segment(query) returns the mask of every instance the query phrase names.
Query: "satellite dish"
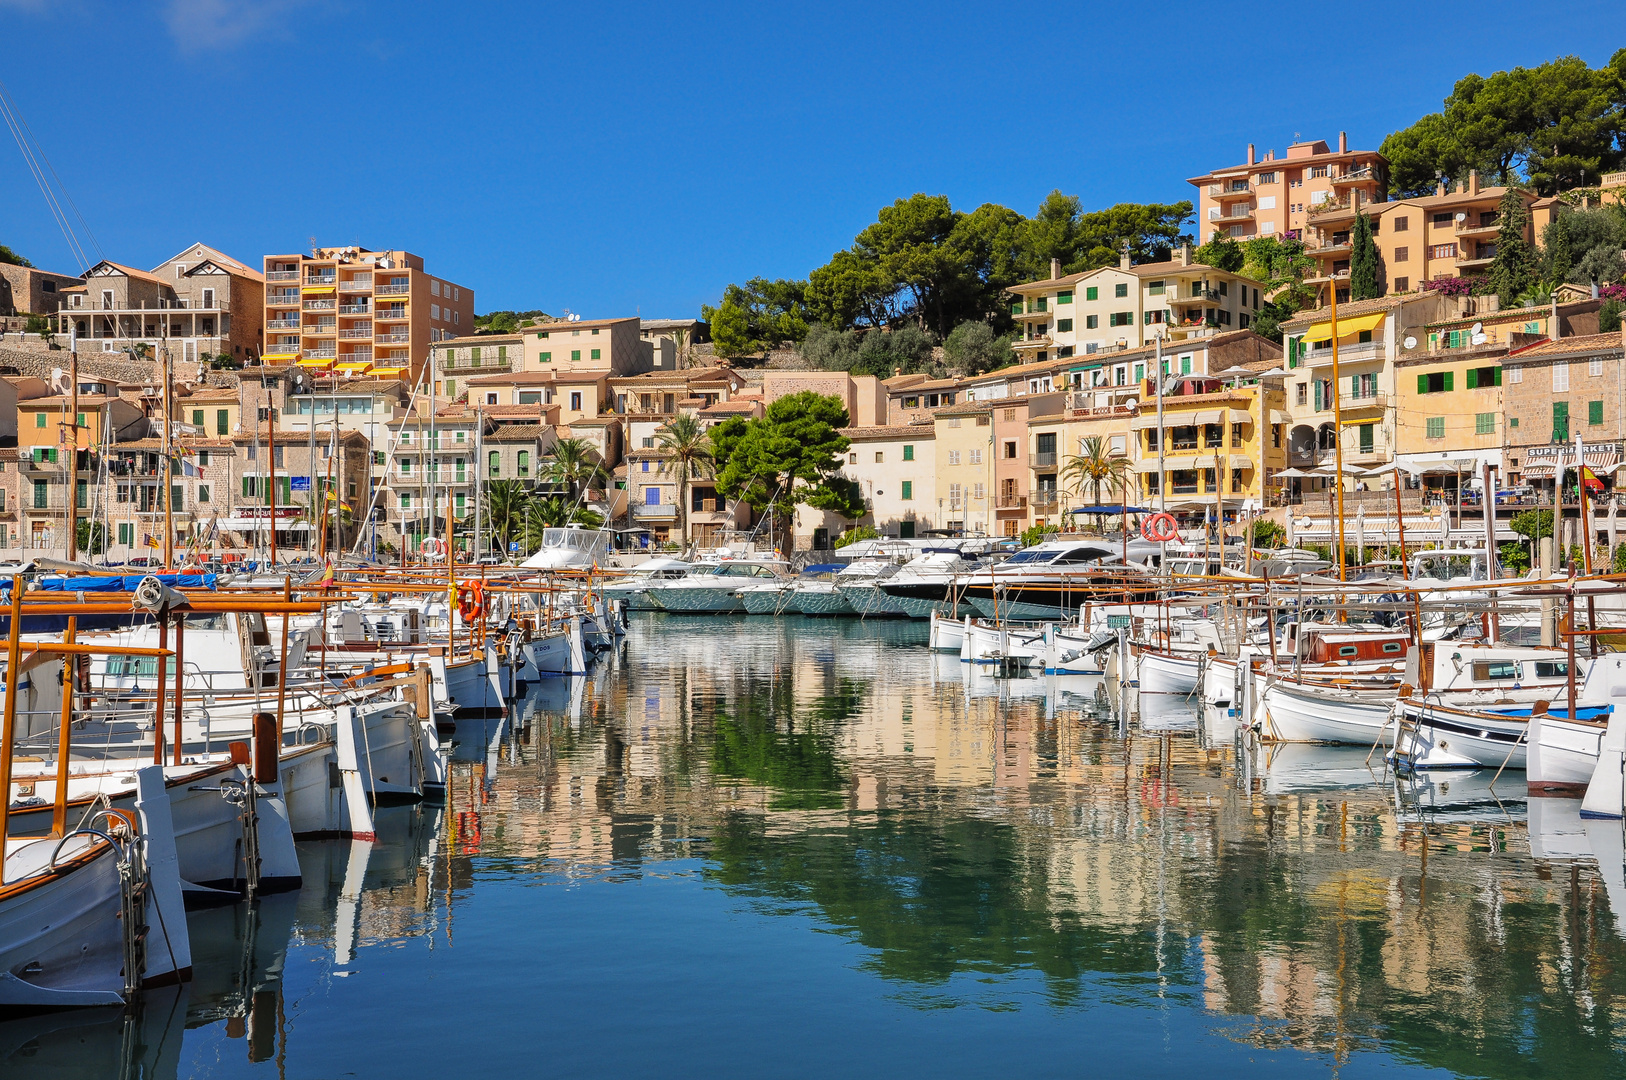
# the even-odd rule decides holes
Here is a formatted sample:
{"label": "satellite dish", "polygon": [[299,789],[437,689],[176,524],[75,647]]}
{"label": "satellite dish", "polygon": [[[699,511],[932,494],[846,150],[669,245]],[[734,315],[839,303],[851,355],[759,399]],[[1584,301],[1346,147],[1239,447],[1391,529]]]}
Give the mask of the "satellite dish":
{"label": "satellite dish", "polygon": [[1465,212],[1459,212],[1455,214],[1455,221],[1460,222],[1465,221],[1467,216]]}
{"label": "satellite dish", "polygon": [[1481,335],[1483,330],[1483,326],[1481,322],[1477,322],[1472,325],[1470,331],[1471,335]]}
{"label": "satellite dish", "polygon": [[1405,349],[1410,350],[1416,347],[1417,342],[1415,337],[1411,336],[1407,336],[1403,341],[1403,345]]}
{"label": "satellite dish", "polygon": [[1483,333],[1474,333],[1471,338],[1471,343],[1476,346],[1484,344],[1487,340],[1487,336]]}

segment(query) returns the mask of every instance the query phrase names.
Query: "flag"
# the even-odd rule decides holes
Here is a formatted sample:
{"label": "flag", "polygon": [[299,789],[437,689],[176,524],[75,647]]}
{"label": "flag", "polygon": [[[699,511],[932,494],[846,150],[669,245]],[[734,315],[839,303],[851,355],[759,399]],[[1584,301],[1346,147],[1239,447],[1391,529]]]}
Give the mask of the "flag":
{"label": "flag", "polygon": [[144,546],[156,549],[163,547],[158,539],[151,534],[144,534]]}
{"label": "flag", "polygon": [[1581,482],[1589,493],[1601,492],[1604,487],[1603,481],[1597,477],[1589,466],[1582,465],[1579,470]]}

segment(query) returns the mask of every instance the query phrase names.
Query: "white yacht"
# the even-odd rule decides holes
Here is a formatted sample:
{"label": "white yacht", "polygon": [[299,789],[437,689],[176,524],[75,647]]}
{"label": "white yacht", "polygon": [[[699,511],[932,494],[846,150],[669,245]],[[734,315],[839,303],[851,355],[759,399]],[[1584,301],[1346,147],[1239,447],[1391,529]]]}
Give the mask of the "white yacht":
{"label": "white yacht", "polygon": [[663,611],[683,614],[744,613],[747,609],[738,592],[744,587],[779,582],[786,577],[786,565],[781,559],[728,559],[711,568],[709,573],[687,575],[681,579],[651,582],[645,595]]}
{"label": "white yacht", "polygon": [[589,530],[574,526],[560,528],[548,528],[544,530],[542,544],[538,551],[521,564],[521,568],[545,570],[588,570],[607,567],[612,549],[613,534],[607,530]]}
{"label": "white yacht", "polygon": [[628,611],[648,611],[661,610],[645,595],[652,583],[680,580],[692,574],[709,572],[712,564],[692,564],[678,559],[659,557],[650,559],[631,568],[619,579],[603,587],[602,592],[607,599],[624,601]]}

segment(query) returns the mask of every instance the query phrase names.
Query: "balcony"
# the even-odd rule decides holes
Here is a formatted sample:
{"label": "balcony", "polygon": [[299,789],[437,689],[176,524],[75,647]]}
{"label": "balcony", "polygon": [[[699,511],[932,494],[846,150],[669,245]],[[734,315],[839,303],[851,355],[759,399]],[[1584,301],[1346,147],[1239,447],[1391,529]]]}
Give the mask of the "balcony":
{"label": "balcony", "polygon": [[1042,334],[1034,336],[1011,341],[1011,348],[1015,350],[1036,349],[1048,347],[1054,342],[1050,334]]}
{"label": "balcony", "polygon": [[1340,393],[1338,400],[1340,412],[1345,414],[1369,411],[1383,411],[1391,406],[1391,396],[1386,393],[1376,393],[1357,397],[1350,394]]}
{"label": "balcony", "polygon": [[1235,223],[1254,219],[1255,208],[1251,203],[1244,205],[1237,205],[1225,208],[1217,215],[1212,215],[1207,219],[1209,223],[1218,224]]}
{"label": "balcony", "polygon": [[374,335],[374,341],[377,343],[390,344],[402,344],[410,342],[410,333],[402,331],[394,331],[386,333],[379,333]]}
{"label": "balcony", "polygon": [[1356,211],[1350,198],[1335,200],[1327,200],[1319,204],[1313,204],[1308,213],[1309,224],[1319,227],[1324,227],[1342,220],[1354,221]]}
{"label": "balcony", "polygon": [[[1339,344],[1338,357],[1341,364],[1353,363],[1368,360],[1382,359],[1386,346],[1380,341]],[[1312,368],[1331,365],[1333,350],[1329,347],[1312,349],[1306,356],[1303,363]]]}
{"label": "balcony", "polygon": [[308,286],[331,286],[335,285],[337,280],[336,275],[332,274],[324,275],[309,275],[303,280],[303,285]]}
{"label": "balcony", "polygon": [[1027,508],[1028,500],[1026,496],[1003,494],[997,498],[996,510],[1023,510]]}
{"label": "balcony", "polygon": [[332,347],[316,347],[303,350],[303,357],[306,359],[336,359],[337,356],[336,349]]}
{"label": "balcony", "polygon": [[1472,258],[1458,258],[1455,263],[1456,267],[1460,270],[1474,270],[1485,269],[1491,266],[1494,261],[1494,250],[1487,252],[1482,250]]}
{"label": "balcony", "polygon": [[1330,179],[1334,188],[1362,184],[1377,183],[1380,179],[1370,167],[1364,167],[1344,173]]}
{"label": "balcony", "polygon": [[358,304],[344,304],[339,307],[339,313],[343,315],[372,315],[372,309],[370,305],[366,303]]}
{"label": "balcony", "polygon": [[1252,193],[1254,185],[1245,180],[1243,180],[1207,185],[1206,193],[1209,197],[1219,199],[1241,197]]}
{"label": "balcony", "polygon": [[268,307],[291,307],[298,306],[301,300],[300,293],[273,293],[268,295],[266,303]]}
{"label": "balcony", "polygon": [[296,270],[288,270],[286,271],[271,271],[265,273],[265,278],[267,282],[297,282],[299,278],[299,272]]}
{"label": "balcony", "polygon": [[375,321],[394,320],[404,320],[408,318],[408,313],[403,309],[384,309],[382,308],[375,311],[373,316]]}
{"label": "balcony", "polygon": [[1058,455],[1056,451],[1038,452],[1032,455],[1032,467],[1036,469],[1054,468],[1057,464]]}
{"label": "balcony", "polygon": [[268,330],[297,330],[300,326],[300,321],[296,316],[295,318],[273,319],[267,321],[266,326]]}
{"label": "balcony", "polygon": [[633,508],[634,518],[641,520],[662,520],[669,521],[676,520],[678,513],[678,508],[676,504],[661,504],[657,505],[641,504],[635,504]]}
{"label": "balcony", "polygon": [[339,288],[341,292],[361,292],[372,291],[372,280],[371,275],[357,277],[341,282]]}
{"label": "balcony", "polygon": [[309,336],[313,335],[318,336],[330,336],[335,334],[336,330],[336,326],[329,324],[309,324],[301,328],[303,334]]}
{"label": "balcony", "polygon": [[1348,239],[1341,241],[1335,241],[1309,250],[1308,254],[1315,257],[1326,257],[1349,256],[1352,251],[1352,244]]}
{"label": "balcony", "polygon": [[1223,302],[1225,298],[1215,290],[1204,288],[1189,296],[1171,296],[1166,298],[1165,303],[1170,306],[1178,306],[1196,304]]}
{"label": "balcony", "polygon": [[1454,231],[1457,236],[1466,238],[1495,236],[1500,230],[1500,223],[1495,221],[1488,223],[1479,223],[1469,220],[1465,220],[1456,223]]}
{"label": "balcony", "polygon": [[405,296],[409,294],[410,284],[386,284],[377,286],[373,291],[375,296]]}
{"label": "balcony", "polygon": [[372,331],[370,323],[359,327],[352,327],[341,330],[338,335],[342,339],[368,339],[372,337]]}
{"label": "balcony", "polygon": [[336,307],[336,301],[331,298],[324,298],[320,299],[309,299],[304,301],[302,306],[304,311],[333,311]]}
{"label": "balcony", "polygon": [[1046,322],[1055,314],[1041,307],[1036,309],[1020,312],[1013,312],[1013,318],[1020,322]]}
{"label": "balcony", "polygon": [[1032,504],[1034,510],[1040,512],[1052,512],[1056,510],[1059,504],[1058,493],[1053,489],[1043,489],[1033,495]]}

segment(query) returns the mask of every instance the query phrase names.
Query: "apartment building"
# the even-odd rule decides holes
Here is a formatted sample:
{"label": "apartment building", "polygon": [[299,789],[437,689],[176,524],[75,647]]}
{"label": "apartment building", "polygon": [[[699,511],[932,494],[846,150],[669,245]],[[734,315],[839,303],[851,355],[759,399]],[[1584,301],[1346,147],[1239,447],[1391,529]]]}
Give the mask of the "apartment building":
{"label": "apartment building", "polygon": [[1184,247],[1170,262],[1130,265],[1126,255],[1117,266],[1063,276],[1053,261],[1051,279],[1012,287],[1012,313],[1019,330],[1011,346],[1021,361],[1036,363],[1146,345],[1161,337],[1170,342],[1181,342],[1252,327],[1268,286],[1194,261],[1189,247]]}
{"label": "apartment building", "polygon": [[1240,240],[1261,236],[1301,237],[1316,207],[1347,200],[1356,192],[1364,204],[1378,203],[1386,197],[1388,185],[1387,160],[1375,151],[1349,151],[1346,133],[1340,132],[1335,151],[1323,139],[1291,143],[1281,159],[1270,149],[1261,158],[1249,143],[1244,164],[1212,171],[1187,181],[1198,189],[1197,208],[1199,239],[1205,243],[1217,232]]}
{"label": "apartment building", "polygon": [[939,410],[933,419],[937,491],[944,500],[942,527],[954,535],[993,535],[998,533],[994,511],[996,485],[994,471],[995,450],[993,417],[996,403],[971,400]]}
{"label": "apartment building", "polygon": [[0,262],[0,316],[45,315],[56,313],[62,304],[63,291],[83,284],[84,278]]}
{"label": "apartment building", "polygon": [[1502,362],[1502,391],[1506,428],[1504,443],[1506,483],[1526,483],[1552,490],[1558,464],[1573,463],[1573,448],[1577,439],[1582,440],[1588,465],[1600,470],[1619,465],[1623,422],[1626,416],[1626,333],[1616,332],[1553,339],[1507,353]]}
{"label": "apartment building", "polygon": [[414,386],[434,343],[473,329],[474,291],[425,272],[422,257],[401,250],[377,251],[356,247],[317,248],[312,254],[269,255],[264,258],[266,361],[349,374],[368,373],[378,377],[402,377]]}
{"label": "apartment building", "polygon": [[[1425,326],[1461,311],[1464,300],[1423,293],[1339,305],[1337,327],[1339,368],[1335,385],[1332,370],[1334,328],[1327,307],[1303,311],[1282,324],[1288,374],[1284,409],[1291,421],[1287,448],[1290,468],[1305,470],[1328,466],[1335,458],[1335,412],[1342,421],[1342,453],[1344,464],[1367,468],[1392,460],[1397,448],[1396,371],[1401,359],[1422,357],[1427,351]],[[1326,480],[1311,477],[1300,485],[1301,490],[1321,490]]]}
{"label": "apartment building", "polygon": [[[459,528],[472,520],[484,435],[490,427],[473,411],[454,407],[435,416],[408,415],[397,423],[398,438],[391,452],[385,487],[378,500],[384,505],[385,534],[391,544],[404,543],[414,552],[428,535],[446,538],[448,504],[452,510],[452,520]],[[468,536],[460,536],[458,550],[470,550]]]}
{"label": "apartment building", "polygon": [[139,407],[107,392],[106,384],[82,383],[76,424],[68,414],[69,398],[51,391],[39,380],[20,380],[19,394],[29,394],[17,403],[17,444],[22,504],[19,532],[25,545],[34,551],[65,548],[68,524],[75,509],[80,517],[91,517],[100,480],[104,474],[102,458],[117,444],[141,438],[148,432],[148,419]]}
{"label": "apartment building", "polygon": [[1462,472],[1470,476],[1478,475],[1483,464],[1502,467],[1504,437],[1504,362],[1509,349],[1508,344],[1475,344],[1465,336],[1459,343],[1453,334],[1444,345],[1425,354],[1403,356],[1396,364],[1395,425],[1394,459],[1397,464],[1415,468],[1448,462],[1463,463]]}
{"label": "apartment building", "polygon": [[1149,505],[1165,505],[1171,512],[1200,513],[1219,521],[1241,509],[1262,506],[1271,492],[1277,473],[1287,466],[1282,428],[1281,391],[1248,367],[1223,376],[1185,376],[1174,378],[1170,393],[1163,395],[1161,425],[1157,409],[1144,403],[1129,425],[1134,436],[1131,468],[1139,479],[1137,495]]}
{"label": "apartment building", "polygon": [[180,375],[207,357],[223,357],[241,365],[252,362],[261,354],[265,338],[263,323],[264,280],[260,272],[204,244],[195,244],[148,271],[103,260],[87,270],[83,283],[59,290],[62,328],[77,331],[80,351],[124,352],[143,345],[155,359],[167,347]]}
{"label": "apartment building", "polygon": [[798,507],[795,530],[796,546],[827,550],[842,531],[861,525],[872,526],[885,537],[907,539],[925,536],[941,530],[947,507],[946,498],[938,494],[934,424],[929,423],[845,428],[840,432],[850,440],[842,475],[860,486],[868,513],[854,521],[811,507]]}
{"label": "apartment building", "polygon": [[891,426],[928,422],[936,409],[955,404],[960,396],[962,380],[953,378],[935,379],[923,374],[897,376],[882,381],[886,398],[886,425]]}
{"label": "apartment building", "polygon": [[[166,518],[164,443],[160,438],[150,436],[121,442],[109,448],[105,469],[83,516],[107,523],[106,555],[111,560],[161,555]],[[221,536],[226,546],[236,546],[240,540],[215,528],[220,521],[231,517],[231,506],[237,500],[232,489],[236,456],[232,440],[184,435],[171,442],[172,464],[168,471],[168,523],[174,526],[173,544],[178,551],[194,537]]]}
{"label": "apartment building", "polygon": [[[1476,171],[1452,190],[1442,181],[1433,195],[1373,203],[1364,199],[1360,189],[1320,203],[1308,216],[1307,252],[1317,260],[1317,271],[1306,280],[1320,289],[1324,300],[1328,290],[1337,287],[1340,302],[1348,300],[1352,232],[1358,212],[1369,215],[1380,260],[1380,286],[1385,293],[1404,293],[1419,290],[1425,281],[1442,277],[1461,278],[1482,276],[1494,261],[1500,225],[1499,206],[1506,187],[1481,187]],[[1538,226],[1533,215],[1527,221],[1525,240],[1534,243]],[[1519,192],[1527,210],[1538,200],[1532,192]]]}

